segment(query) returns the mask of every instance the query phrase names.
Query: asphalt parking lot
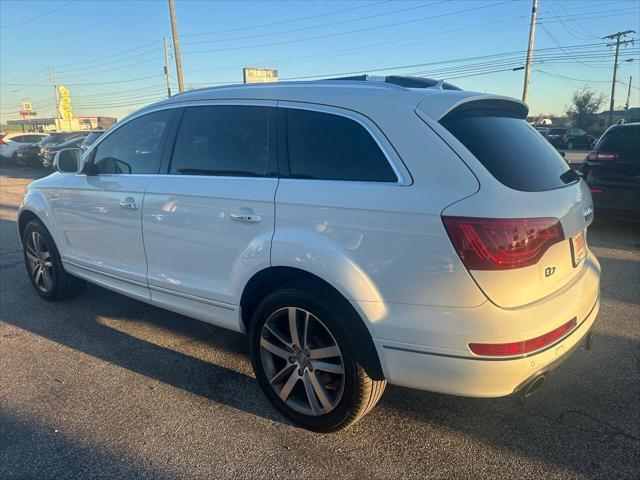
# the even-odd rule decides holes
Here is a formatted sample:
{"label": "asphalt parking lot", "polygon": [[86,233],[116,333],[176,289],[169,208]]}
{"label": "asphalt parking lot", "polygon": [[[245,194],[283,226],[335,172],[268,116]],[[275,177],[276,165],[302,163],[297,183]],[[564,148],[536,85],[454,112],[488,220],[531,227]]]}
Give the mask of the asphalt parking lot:
{"label": "asphalt parking lot", "polygon": [[596,324],[593,351],[579,350],[549,377],[544,387],[523,406],[508,398],[487,400],[460,398],[389,386],[378,407],[355,427],[330,435],[314,434],[292,426],[270,407],[253,378],[244,336],[161,310],[91,285],[74,301],[57,304],[46,303],[32,291],[22,260],[14,219],[25,185],[42,174],[42,170],[3,166],[0,172],[0,479],[95,478],[497,478],[638,478],[640,459],[640,226],[598,219],[589,232],[589,242],[602,264],[602,307]]}

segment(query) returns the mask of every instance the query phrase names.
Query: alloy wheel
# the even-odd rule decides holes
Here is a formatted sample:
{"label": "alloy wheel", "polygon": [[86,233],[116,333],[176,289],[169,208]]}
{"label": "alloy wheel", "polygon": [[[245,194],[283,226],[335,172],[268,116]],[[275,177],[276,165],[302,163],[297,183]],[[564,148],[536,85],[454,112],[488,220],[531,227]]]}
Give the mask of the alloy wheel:
{"label": "alloy wheel", "polygon": [[296,307],[286,307],[277,310],[269,316],[262,329],[260,340],[260,354],[265,374],[271,386],[282,401],[296,412],[312,416],[324,415],[334,410],[343,395],[345,380],[345,369],[342,353],[334,337],[324,323],[310,312]]}
{"label": "alloy wheel", "polygon": [[39,290],[45,293],[50,292],[54,285],[53,274],[53,264],[51,255],[43,238],[38,232],[33,231],[28,235],[25,247],[25,252],[29,266],[29,270],[35,284]]}

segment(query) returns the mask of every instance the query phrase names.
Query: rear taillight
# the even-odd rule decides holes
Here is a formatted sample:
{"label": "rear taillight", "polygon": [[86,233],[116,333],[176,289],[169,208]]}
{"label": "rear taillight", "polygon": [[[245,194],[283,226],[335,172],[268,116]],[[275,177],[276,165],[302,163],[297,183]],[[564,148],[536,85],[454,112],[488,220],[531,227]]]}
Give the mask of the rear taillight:
{"label": "rear taillight", "polygon": [[604,193],[604,189],[597,187],[590,187],[590,192],[593,194],[600,194]]}
{"label": "rear taillight", "polygon": [[535,218],[507,219],[443,216],[443,222],[455,248],[465,266],[471,270],[503,270],[520,268],[536,264],[548,249],[554,244],[564,240],[563,228],[557,218]]}
{"label": "rear taillight", "polygon": [[588,154],[587,159],[590,161],[613,161],[619,158],[619,155],[615,153],[605,152],[599,152],[593,151]]}
{"label": "rear taillight", "polygon": [[7,145],[7,143],[3,140],[5,136],[6,135],[0,135],[0,145]]}
{"label": "rear taillight", "polygon": [[570,332],[577,326],[577,319],[575,316],[573,319],[559,327],[545,334],[528,340],[506,343],[489,344],[487,343],[472,343],[468,344],[469,348],[474,354],[488,356],[510,356],[526,354],[543,348],[550,345]]}

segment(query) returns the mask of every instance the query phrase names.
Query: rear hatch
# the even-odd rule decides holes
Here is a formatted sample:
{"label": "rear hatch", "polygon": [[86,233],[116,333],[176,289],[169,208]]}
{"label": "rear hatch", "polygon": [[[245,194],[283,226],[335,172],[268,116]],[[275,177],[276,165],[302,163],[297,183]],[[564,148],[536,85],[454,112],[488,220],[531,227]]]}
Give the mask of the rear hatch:
{"label": "rear hatch", "polygon": [[582,174],[592,188],[593,195],[605,197],[610,201],[614,201],[620,205],[628,204],[631,209],[634,205],[636,210],[640,210],[640,152],[640,123],[612,127],[605,133],[594,149],[587,157],[581,168]]}
{"label": "rear hatch", "polygon": [[446,130],[445,139],[475,173],[481,185],[477,193],[446,208],[443,213],[443,223],[461,259],[478,285],[492,302],[502,307],[511,308],[535,302],[560,290],[581,274],[587,253],[586,230],[593,218],[590,190],[552,146],[524,120],[528,110],[525,105],[516,101],[469,100],[449,112],[438,121]]}

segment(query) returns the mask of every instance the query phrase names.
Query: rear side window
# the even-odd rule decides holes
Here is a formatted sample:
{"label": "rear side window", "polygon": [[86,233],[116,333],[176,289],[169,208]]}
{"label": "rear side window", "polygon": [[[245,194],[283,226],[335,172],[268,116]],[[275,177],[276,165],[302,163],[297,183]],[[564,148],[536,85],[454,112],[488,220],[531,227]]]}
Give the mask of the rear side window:
{"label": "rear side window", "polygon": [[617,153],[619,156],[629,160],[634,160],[640,163],[640,125],[636,126],[623,127],[611,129],[603,138],[596,148],[600,152],[606,152]]}
{"label": "rear side window", "polygon": [[219,105],[187,108],[182,119],[176,140],[171,164],[170,173],[186,175],[236,176],[266,176],[268,168],[270,153],[273,149],[269,140],[270,107]]}
{"label": "rear side window", "polygon": [[484,166],[498,181],[513,189],[523,191],[541,191],[564,187],[567,183],[561,178],[562,174],[570,170],[569,166],[553,146],[524,120],[518,118],[486,115],[464,115],[441,119],[441,124],[459,140]]}
{"label": "rear side window", "polygon": [[376,142],[365,128],[356,121],[342,116],[320,112],[296,109],[286,109],[287,123],[287,140],[290,177],[311,179],[383,182],[396,182],[397,178],[386,157]]}

